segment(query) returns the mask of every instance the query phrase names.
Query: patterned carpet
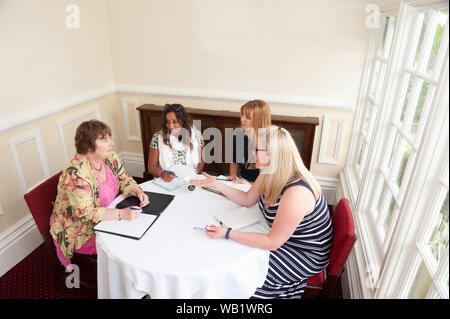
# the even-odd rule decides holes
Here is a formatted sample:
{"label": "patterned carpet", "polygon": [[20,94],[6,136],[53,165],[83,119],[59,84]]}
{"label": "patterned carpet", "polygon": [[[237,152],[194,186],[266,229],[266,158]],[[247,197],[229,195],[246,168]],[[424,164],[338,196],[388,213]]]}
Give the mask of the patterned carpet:
{"label": "patterned carpet", "polygon": [[[65,287],[63,292],[59,292],[53,279],[53,269],[50,267],[45,246],[42,244],[8,272],[0,278],[0,299],[96,299],[97,295],[96,291],[83,287],[69,289]],[[87,276],[95,276],[95,274],[83,273]],[[80,269],[81,277],[83,274]]]}

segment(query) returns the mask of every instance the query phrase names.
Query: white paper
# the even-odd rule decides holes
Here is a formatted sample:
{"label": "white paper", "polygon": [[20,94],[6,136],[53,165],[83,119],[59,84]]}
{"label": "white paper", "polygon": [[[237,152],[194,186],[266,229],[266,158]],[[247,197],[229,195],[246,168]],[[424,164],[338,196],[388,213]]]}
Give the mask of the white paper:
{"label": "white paper", "polygon": [[179,179],[183,179],[192,177],[196,175],[196,172],[194,168],[179,164],[176,164],[172,166],[168,171],[172,171],[175,172],[175,173]]}
{"label": "white paper", "polygon": [[141,213],[136,219],[130,221],[123,219],[122,220],[102,221],[95,226],[93,230],[108,232],[136,238],[141,238],[145,232],[147,230],[157,217],[156,215],[147,214]]}
{"label": "white paper", "polygon": [[[234,188],[242,191],[246,192],[251,188],[251,184],[243,183],[245,184],[235,183],[231,181],[217,181],[219,182]],[[216,178],[220,178],[227,179],[227,177],[222,175],[221,175]]]}
{"label": "white paper", "polygon": [[254,224],[260,222],[259,212],[254,210],[250,210],[245,207],[240,207],[238,209],[217,215],[215,217],[218,222],[225,227],[230,227],[235,230],[243,228]]}

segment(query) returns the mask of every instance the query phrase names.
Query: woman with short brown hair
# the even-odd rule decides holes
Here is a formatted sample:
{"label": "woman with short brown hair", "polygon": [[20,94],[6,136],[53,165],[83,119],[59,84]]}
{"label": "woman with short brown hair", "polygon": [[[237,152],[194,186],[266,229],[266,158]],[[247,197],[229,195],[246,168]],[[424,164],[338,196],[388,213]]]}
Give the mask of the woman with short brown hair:
{"label": "woman with short brown hair", "polygon": [[[58,192],[50,221],[50,232],[54,240],[60,262],[70,271],[70,260],[75,252],[83,254],[96,254],[94,226],[101,221],[126,219],[133,220],[140,214],[141,208],[149,203],[148,197],[137,184],[132,177],[127,174],[119,158],[112,148],[114,144],[111,139],[111,128],[106,124],[97,120],[92,120],[81,123],[76,131],[75,142],[77,153],[63,170],[59,179]],[[140,207],[119,209],[113,208],[107,208],[120,192],[125,196],[132,195],[137,196],[140,200]]]}

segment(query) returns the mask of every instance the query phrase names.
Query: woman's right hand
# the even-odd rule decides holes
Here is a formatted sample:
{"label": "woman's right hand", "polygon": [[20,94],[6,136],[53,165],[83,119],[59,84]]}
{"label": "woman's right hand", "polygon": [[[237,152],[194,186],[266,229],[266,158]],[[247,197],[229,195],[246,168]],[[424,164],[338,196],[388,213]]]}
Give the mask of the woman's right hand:
{"label": "woman's right hand", "polygon": [[209,187],[216,188],[218,182],[217,181],[214,176],[212,176],[208,174],[205,172],[201,173],[207,178],[205,179],[200,179],[202,180],[197,179],[193,179],[189,181],[189,183],[197,187]]}
{"label": "woman's right hand", "polygon": [[172,175],[164,171],[160,174],[160,175],[162,179],[166,182],[170,182],[177,176],[173,176],[176,174],[172,171],[168,171],[173,174],[175,174],[173,175]]}
{"label": "woman's right hand", "polygon": [[[122,209],[119,210],[120,217],[123,219],[130,221],[135,219],[141,214],[142,210],[139,206],[130,206],[130,207],[129,207]],[[132,207],[135,209],[131,209],[131,207]]]}

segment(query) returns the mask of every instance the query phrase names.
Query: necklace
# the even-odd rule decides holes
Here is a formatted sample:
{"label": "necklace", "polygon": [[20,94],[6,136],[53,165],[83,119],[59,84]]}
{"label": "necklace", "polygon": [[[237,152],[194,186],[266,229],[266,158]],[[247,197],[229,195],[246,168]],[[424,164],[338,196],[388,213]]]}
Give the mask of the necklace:
{"label": "necklace", "polygon": [[103,163],[101,163],[99,168],[93,167],[95,166],[90,163],[92,168],[95,168],[93,169],[99,172],[101,171],[103,167]]}

